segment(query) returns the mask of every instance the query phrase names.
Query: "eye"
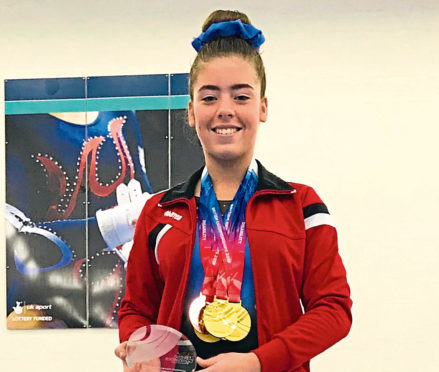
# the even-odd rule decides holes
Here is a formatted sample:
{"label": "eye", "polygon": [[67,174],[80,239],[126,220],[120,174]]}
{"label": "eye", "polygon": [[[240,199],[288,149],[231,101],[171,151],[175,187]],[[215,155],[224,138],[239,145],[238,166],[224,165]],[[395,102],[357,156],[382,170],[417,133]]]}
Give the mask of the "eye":
{"label": "eye", "polygon": [[244,102],[250,99],[251,98],[247,95],[243,94],[239,94],[234,97],[235,100],[240,102]]}
{"label": "eye", "polygon": [[216,97],[212,95],[207,95],[209,96],[205,96],[201,98],[202,101],[208,103],[210,103],[216,101],[217,98]]}

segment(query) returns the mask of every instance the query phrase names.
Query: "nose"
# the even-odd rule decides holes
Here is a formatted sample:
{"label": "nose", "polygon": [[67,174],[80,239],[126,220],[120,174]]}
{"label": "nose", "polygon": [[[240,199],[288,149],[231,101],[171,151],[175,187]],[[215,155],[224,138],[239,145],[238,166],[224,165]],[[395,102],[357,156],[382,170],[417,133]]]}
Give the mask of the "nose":
{"label": "nose", "polygon": [[218,113],[218,118],[224,120],[231,119],[233,116],[233,112],[229,109],[220,109]]}
{"label": "nose", "polygon": [[221,103],[220,107],[218,109],[217,115],[220,120],[228,120],[232,118],[233,118],[234,114],[233,108],[231,103],[227,100],[222,100]]}

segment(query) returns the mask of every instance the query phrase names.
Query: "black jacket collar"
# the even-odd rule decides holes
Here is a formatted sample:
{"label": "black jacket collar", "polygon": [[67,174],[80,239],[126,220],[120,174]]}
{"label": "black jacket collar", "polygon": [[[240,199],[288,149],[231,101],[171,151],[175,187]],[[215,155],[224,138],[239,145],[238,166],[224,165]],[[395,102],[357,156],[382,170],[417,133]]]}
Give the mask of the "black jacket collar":
{"label": "black jacket collar", "polygon": [[[204,167],[202,167],[193,174],[192,174],[188,180],[173,187],[165,192],[159,203],[164,203],[183,198],[188,199],[192,198],[194,195],[196,185],[201,176]],[[292,186],[266,169],[259,161],[257,161],[258,167],[258,183],[256,191],[267,190],[277,191],[294,190]]]}

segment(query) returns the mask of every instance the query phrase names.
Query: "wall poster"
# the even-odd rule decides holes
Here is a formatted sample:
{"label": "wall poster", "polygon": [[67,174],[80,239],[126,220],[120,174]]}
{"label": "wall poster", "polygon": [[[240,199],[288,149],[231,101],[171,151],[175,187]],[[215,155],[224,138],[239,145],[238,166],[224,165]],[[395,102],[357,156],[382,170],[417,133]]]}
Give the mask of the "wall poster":
{"label": "wall poster", "polygon": [[186,109],[189,98],[187,88],[188,74],[162,74],[156,75],[5,80],[6,187],[7,326],[12,329],[117,327],[117,311],[124,292],[125,268],[131,245],[132,232],[129,227],[112,229],[108,227],[108,211],[117,211],[117,218],[129,222],[137,216],[147,195],[167,188],[181,182],[203,163],[201,148],[185,134]]}

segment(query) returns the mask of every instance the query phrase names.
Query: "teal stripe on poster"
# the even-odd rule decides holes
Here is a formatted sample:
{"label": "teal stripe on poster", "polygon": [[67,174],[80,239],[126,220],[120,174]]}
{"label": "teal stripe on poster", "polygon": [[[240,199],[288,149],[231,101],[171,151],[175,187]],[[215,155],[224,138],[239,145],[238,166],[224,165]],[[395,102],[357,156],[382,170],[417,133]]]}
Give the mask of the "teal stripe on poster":
{"label": "teal stripe on poster", "polygon": [[164,96],[142,97],[105,98],[101,98],[87,99],[87,107],[88,111],[101,111],[124,110],[163,110],[182,109],[186,109],[189,101],[189,95],[185,95],[183,96]]}
{"label": "teal stripe on poster", "polygon": [[189,95],[183,95],[179,96],[162,96],[140,97],[97,98],[89,99],[55,100],[27,101],[5,101],[5,115],[24,114],[32,114],[56,112],[72,112],[95,111],[111,111],[134,110],[165,110],[186,109],[189,101]]}
{"label": "teal stripe on poster", "polygon": [[62,112],[82,112],[86,111],[86,99],[74,99],[70,100],[55,100],[33,101],[5,101],[5,115],[22,114],[35,114],[39,113]]}

